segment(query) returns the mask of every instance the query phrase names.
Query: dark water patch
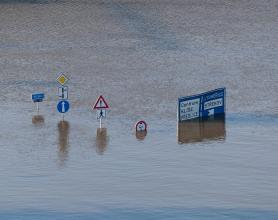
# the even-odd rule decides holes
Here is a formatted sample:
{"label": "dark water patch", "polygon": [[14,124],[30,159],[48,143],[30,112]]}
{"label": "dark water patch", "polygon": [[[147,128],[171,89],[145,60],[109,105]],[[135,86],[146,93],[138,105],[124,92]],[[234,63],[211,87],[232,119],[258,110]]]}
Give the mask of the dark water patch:
{"label": "dark water patch", "polygon": [[131,8],[132,3],[124,3],[117,1],[111,0],[107,0],[109,1],[105,1],[107,7],[109,7],[118,20],[126,28],[128,28],[132,35],[134,33],[134,37],[140,39],[141,44],[145,46],[151,47],[152,49],[165,50],[179,50],[180,45],[175,38],[173,33],[169,30],[169,28],[160,21],[154,19],[149,16],[147,16],[136,9]]}
{"label": "dark water patch", "polygon": [[1,0],[0,3],[1,4],[47,4],[52,3],[59,2],[59,0]]}
{"label": "dark water patch", "polygon": [[192,209],[185,208],[185,209],[180,208],[178,209],[173,208],[149,209],[110,209],[106,211],[102,211],[83,213],[71,213],[39,211],[34,211],[10,212],[5,212],[0,213],[0,218],[8,220],[19,220],[17,219],[26,220],[34,220],[32,219],[41,220],[46,220],[50,219],[55,220],[73,220],[78,219],[87,220],[91,219],[100,220],[107,220],[111,219],[116,220],[143,220],[141,219],[156,220],[158,219],[163,220],[211,220],[250,220],[248,219],[256,220],[260,220],[264,219],[271,220],[276,220],[278,217],[278,212],[274,211],[270,211],[251,209],[222,209],[204,208],[200,209],[196,208]]}
{"label": "dark water patch", "polygon": [[24,86],[22,87],[27,86],[34,87],[38,86],[43,87],[52,87],[57,86],[57,82],[56,81],[52,81],[36,80],[15,80],[11,81],[4,81],[0,82],[0,87],[14,86],[19,87]]}
{"label": "dark water patch", "polygon": [[278,125],[278,114],[273,114],[257,113],[230,113],[229,115],[228,113],[226,118],[228,123],[231,124],[235,124],[250,125],[254,124],[259,125]]}

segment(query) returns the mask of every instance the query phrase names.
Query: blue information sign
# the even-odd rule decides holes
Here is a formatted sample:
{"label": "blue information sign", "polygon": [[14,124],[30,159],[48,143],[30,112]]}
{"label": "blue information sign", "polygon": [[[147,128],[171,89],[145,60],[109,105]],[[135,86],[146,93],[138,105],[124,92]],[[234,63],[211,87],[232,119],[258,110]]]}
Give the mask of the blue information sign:
{"label": "blue information sign", "polygon": [[42,102],[45,97],[44,93],[35,93],[37,94],[32,94],[32,101],[35,102]]}
{"label": "blue information sign", "polygon": [[225,113],[225,101],[226,89],[224,88],[220,88],[215,90],[200,94],[192,96],[183,97],[178,99],[178,117],[179,121],[183,121],[192,119],[197,118],[202,118]]}
{"label": "blue information sign", "polygon": [[61,113],[65,113],[69,110],[70,106],[69,102],[65,100],[61,101],[60,101],[57,106],[57,110]]}

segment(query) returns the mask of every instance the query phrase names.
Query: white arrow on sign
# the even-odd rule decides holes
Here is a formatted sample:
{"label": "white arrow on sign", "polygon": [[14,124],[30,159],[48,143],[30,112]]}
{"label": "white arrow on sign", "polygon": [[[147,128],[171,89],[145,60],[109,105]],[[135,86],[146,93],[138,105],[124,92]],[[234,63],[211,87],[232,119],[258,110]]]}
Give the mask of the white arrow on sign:
{"label": "white arrow on sign", "polygon": [[214,115],[214,109],[210,109],[209,111],[208,109],[208,116],[210,116]]}
{"label": "white arrow on sign", "polygon": [[65,102],[62,102],[62,111],[64,114],[65,110]]}

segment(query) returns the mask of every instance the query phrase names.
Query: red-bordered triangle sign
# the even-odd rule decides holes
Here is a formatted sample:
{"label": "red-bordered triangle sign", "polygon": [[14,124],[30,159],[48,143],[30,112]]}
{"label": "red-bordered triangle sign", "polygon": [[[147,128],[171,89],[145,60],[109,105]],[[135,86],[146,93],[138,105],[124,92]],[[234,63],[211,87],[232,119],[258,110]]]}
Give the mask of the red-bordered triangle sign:
{"label": "red-bordered triangle sign", "polygon": [[103,97],[104,96],[99,96],[99,97],[93,107],[93,109],[108,109],[109,107],[107,103]]}

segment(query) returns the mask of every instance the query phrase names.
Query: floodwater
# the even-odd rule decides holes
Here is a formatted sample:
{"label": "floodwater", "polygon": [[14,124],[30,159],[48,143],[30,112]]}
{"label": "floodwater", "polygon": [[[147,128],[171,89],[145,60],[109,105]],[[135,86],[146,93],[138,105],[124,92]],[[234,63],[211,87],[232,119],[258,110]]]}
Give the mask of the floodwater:
{"label": "floodwater", "polygon": [[[54,0],[1,0],[0,5],[0,164],[0,219],[203,219],[278,219],[278,150],[277,146],[278,136],[278,50],[277,1],[170,0]],[[225,117],[177,124],[176,115],[178,97],[200,93],[220,87],[227,87],[227,113]],[[70,79],[68,83],[71,108],[64,121],[56,109],[58,86],[56,79],[60,73],[65,73]],[[104,123],[104,129],[99,130],[95,114],[90,106],[102,94],[111,106]],[[40,114],[36,115],[36,106],[30,100],[31,92],[46,92],[46,100],[40,104]],[[145,120],[148,124],[148,132],[134,133],[134,124],[139,120]]]}

